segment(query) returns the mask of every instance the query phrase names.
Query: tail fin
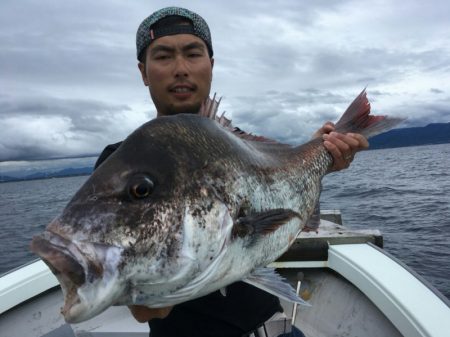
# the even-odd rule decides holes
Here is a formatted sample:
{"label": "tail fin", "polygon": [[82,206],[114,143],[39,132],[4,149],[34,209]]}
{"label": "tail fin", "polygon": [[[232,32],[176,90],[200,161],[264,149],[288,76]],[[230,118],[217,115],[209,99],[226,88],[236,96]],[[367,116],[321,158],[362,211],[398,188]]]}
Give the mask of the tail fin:
{"label": "tail fin", "polygon": [[361,134],[368,138],[376,135],[393,128],[396,125],[405,120],[401,118],[391,118],[387,116],[378,116],[370,115],[370,104],[367,98],[365,88],[354,100],[347,109],[336,124],[336,131],[342,133],[352,132]]}

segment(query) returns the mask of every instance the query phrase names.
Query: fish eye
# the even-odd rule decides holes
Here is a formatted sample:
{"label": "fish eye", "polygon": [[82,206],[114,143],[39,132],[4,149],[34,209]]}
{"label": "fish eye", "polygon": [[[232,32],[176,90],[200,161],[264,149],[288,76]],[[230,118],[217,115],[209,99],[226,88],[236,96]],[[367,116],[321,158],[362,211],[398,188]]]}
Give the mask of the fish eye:
{"label": "fish eye", "polygon": [[145,176],[138,176],[133,179],[130,185],[129,193],[135,198],[140,199],[148,197],[153,191],[154,187],[154,183],[153,182],[149,177]]}

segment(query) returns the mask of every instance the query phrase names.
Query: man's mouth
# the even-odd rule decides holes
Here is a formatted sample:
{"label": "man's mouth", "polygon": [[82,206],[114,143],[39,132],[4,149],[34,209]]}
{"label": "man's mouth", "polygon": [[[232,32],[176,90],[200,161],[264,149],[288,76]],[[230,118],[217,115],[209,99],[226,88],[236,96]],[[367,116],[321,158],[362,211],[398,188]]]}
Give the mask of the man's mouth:
{"label": "man's mouth", "polygon": [[193,88],[187,87],[176,87],[172,89],[169,91],[176,93],[189,93],[194,91]]}
{"label": "man's mouth", "polygon": [[196,87],[195,85],[188,83],[178,83],[169,87],[169,92],[170,92],[181,98],[189,96],[195,91]]}

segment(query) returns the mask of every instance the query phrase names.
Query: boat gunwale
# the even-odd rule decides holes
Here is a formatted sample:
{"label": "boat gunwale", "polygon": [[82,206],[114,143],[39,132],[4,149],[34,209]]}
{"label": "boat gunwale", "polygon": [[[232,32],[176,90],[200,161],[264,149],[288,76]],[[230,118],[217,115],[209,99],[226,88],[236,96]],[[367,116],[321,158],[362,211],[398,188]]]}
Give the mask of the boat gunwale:
{"label": "boat gunwale", "polygon": [[[328,267],[336,271],[364,293],[386,316],[403,335],[409,337],[438,336],[446,337],[445,331],[450,331],[450,321],[444,319],[450,315],[450,308],[448,300],[443,301],[441,296],[435,296],[436,289],[427,282],[422,282],[423,277],[417,277],[417,273],[410,273],[411,269],[403,263],[399,264],[390,254],[370,243],[363,244],[341,245],[330,245]],[[379,264],[370,265],[370,259],[380,260],[380,256],[384,256],[386,260],[377,262],[384,263],[382,268]],[[387,268],[386,263],[390,263],[390,267],[394,268],[395,276],[380,270]],[[422,297],[413,291],[417,291],[423,295],[433,294],[436,298],[426,301],[427,296]],[[402,279],[410,282],[403,283],[400,287],[397,281]],[[373,251],[367,250],[374,247]],[[435,318],[439,315],[442,319]]]}

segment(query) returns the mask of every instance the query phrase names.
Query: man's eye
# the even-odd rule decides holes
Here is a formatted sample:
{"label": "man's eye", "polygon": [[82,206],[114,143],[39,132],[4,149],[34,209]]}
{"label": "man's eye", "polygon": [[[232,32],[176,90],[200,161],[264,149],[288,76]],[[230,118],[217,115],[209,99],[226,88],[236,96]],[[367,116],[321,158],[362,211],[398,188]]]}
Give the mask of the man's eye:
{"label": "man's eye", "polygon": [[201,57],[205,54],[200,50],[194,49],[190,51],[188,51],[187,56],[190,57],[194,58],[199,57]]}
{"label": "man's eye", "polygon": [[165,60],[170,58],[170,56],[168,55],[162,54],[164,55],[156,55],[155,58],[157,60]]}

